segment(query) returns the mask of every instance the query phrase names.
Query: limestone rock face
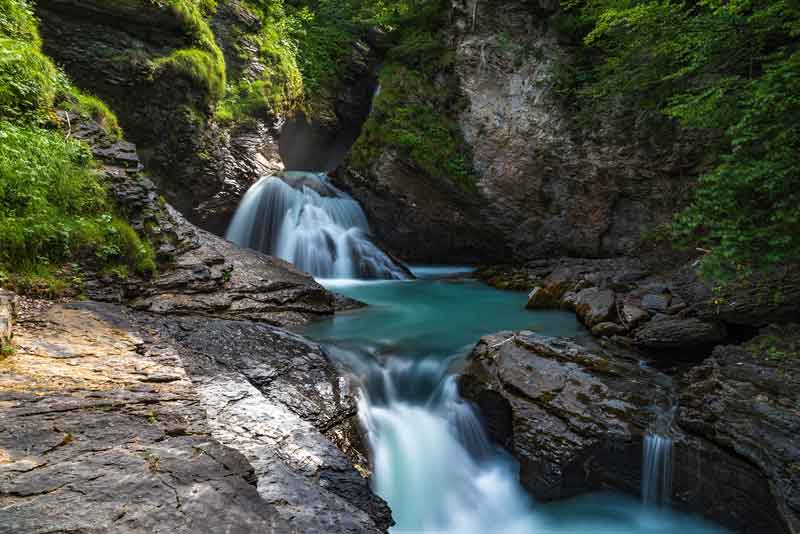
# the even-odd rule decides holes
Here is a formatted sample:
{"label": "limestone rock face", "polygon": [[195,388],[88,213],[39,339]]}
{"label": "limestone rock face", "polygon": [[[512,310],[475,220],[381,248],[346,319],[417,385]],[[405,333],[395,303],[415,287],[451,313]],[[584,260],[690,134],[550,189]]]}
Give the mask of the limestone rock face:
{"label": "limestone rock face", "polygon": [[0,533],[76,532],[165,533],[199,531],[248,533],[259,532],[274,533],[295,532],[273,507],[262,500],[252,484],[253,470],[243,456],[213,439],[196,389],[183,369],[177,352],[169,347],[146,346],[141,336],[128,330],[122,322],[107,321],[90,312],[55,308],[34,325],[17,328],[15,353],[0,364],[0,525]]}
{"label": "limestone rock face", "polygon": [[[625,355],[587,348],[567,339],[545,337],[528,332],[507,332],[484,337],[473,350],[469,364],[458,379],[461,393],[479,406],[491,437],[505,448],[520,462],[520,480],[534,497],[545,500],[571,496],[583,492],[609,488],[637,495],[640,490],[643,436],[658,414],[669,408],[672,386],[670,378]],[[787,496],[794,499],[796,480],[787,469],[796,451],[796,426],[800,416],[784,411],[793,403],[776,394],[770,404],[783,402],[785,407],[772,408],[776,423],[761,421],[750,413],[731,430],[714,431],[742,414],[731,405],[718,402],[714,388],[689,374],[688,386],[681,386],[678,424],[669,429],[674,441],[673,506],[708,517],[743,533],[794,532],[795,527],[777,511],[786,508]],[[762,430],[779,439],[766,456],[757,452],[755,441],[748,442]],[[731,447],[738,434],[736,427],[750,428],[741,447],[750,452],[744,458]],[[748,385],[730,401],[759,403],[751,399]],[[770,490],[777,483],[780,490]]]}
{"label": "limestone rock face", "polygon": [[202,318],[173,319],[130,311],[118,306],[88,302],[56,307],[18,326],[14,353],[0,365],[0,532],[95,532],[146,533],[209,532],[296,534],[351,533],[384,534],[392,520],[386,504],[371,493],[367,481],[357,472],[349,458],[364,462],[353,419],[355,408],[352,395],[318,347],[294,335],[263,324]]}

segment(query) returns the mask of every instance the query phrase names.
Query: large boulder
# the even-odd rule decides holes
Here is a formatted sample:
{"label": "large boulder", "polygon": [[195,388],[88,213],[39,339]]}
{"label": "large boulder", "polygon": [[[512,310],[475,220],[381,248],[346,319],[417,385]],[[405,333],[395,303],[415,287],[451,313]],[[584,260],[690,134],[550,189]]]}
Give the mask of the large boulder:
{"label": "large boulder", "polygon": [[614,358],[605,353],[591,351],[567,339],[546,337],[529,332],[503,333],[482,338],[471,355],[469,365],[460,378],[460,388],[463,395],[477,404],[486,418],[491,437],[509,449],[520,462],[521,483],[538,499],[551,499],[569,496],[608,484],[634,493],[638,491],[639,465],[642,435],[652,419],[651,402],[664,402],[667,396],[665,385],[658,382],[659,375],[638,366],[637,362]]}
{"label": "large boulder", "polygon": [[527,306],[530,309],[542,309],[559,308],[561,305],[561,299],[575,284],[575,280],[577,273],[572,269],[568,267],[557,268],[544,279],[541,286],[536,287],[529,295]]}
{"label": "large boulder", "polygon": [[[588,348],[566,339],[545,337],[528,332],[512,333],[507,332],[484,337],[475,348],[459,380],[460,390],[466,398],[476,403],[485,419],[490,436],[509,451],[520,463],[520,481],[535,498],[547,500],[599,489],[611,489],[639,495],[642,472],[643,437],[658,417],[668,422],[673,394],[670,378],[626,356]],[[791,532],[777,511],[781,501],[771,494],[768,477],[758,464],[744,459],[721,441],[712,440],[690,428],[672,426],[668,432],[673,441],[673,506],[713,519],[740,532],[756,533]],[[784,439],[776,448],[788,445]],[[782,466],[776,458],[774,467]]]}
{"label": "large boulder", "polygon": [[704,351],[725,340],[727,332],[724,324],[718,321],[708,321],[693,317],[687,318],[663,316],[655,318],[634,332],[634,343],[643,349],[655,351],[673,351],[688,350],[685,356],[701,358],[708,354]]}
{"label": "large boulder", "polygon": [[600,323],[605,322],[614,322],[617,316],[615,304],[615,292],[609,289],[588,288],[582,290],[576,294],[575,301],[575,311],[579,318],[587,327],[591,328]]}

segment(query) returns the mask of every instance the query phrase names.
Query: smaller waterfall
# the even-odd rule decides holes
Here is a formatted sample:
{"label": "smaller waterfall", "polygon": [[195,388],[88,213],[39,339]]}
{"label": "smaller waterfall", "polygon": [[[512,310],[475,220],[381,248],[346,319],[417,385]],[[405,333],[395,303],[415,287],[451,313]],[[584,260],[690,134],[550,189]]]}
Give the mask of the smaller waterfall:
{"label": "smaller waterfall", "polygon": [[670,398],[668,408],[660,411],[657,417],[644,439],[641,491],[644,504],[651,505],[666,506],[670,505],[672,494],[673,448],[673,441],[670,430],[676,409],[674,399]]}
{"label": "smaller waterfall", "polygon": [[355,200],[331,184],[326,173],[288,172],[281,176],[265,176],[250,188],[241,201],[227,232],[226,237],[235,243],[279,257],[293,263],[300,269],[322,278],[405,279],[407,275],[405,270],[372,243],[369,238],[369,228],[364,212]]}

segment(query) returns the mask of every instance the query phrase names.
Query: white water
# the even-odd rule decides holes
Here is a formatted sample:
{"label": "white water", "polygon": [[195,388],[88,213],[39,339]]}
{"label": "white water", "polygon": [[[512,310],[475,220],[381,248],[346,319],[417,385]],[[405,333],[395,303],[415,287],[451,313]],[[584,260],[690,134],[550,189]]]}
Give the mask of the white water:
{"label": "white water", "polygon": [[370,241],[368,224],[363,211],[355,200],[331,184],[325,173],[288,172],[281,176],[265,176],[253,185],[243,197],[228,229],[226,237],[239,245],[255,249],[284,259],[294,264],[300,269],[322,278],[403,279],[407,277],[403,269]]}
{"label": "white water", "polygon": [[672,456],[673,440],[668,435],[648,434],[644,440],[644,445],[642,475],[642,499],[645,504],[666,506],[670,505],[672,489]]}
{"label": "white water", "polygon": [[671,429],[677,407],[674,398],[669,398],[669,405],[665,408],[656,407],[657,416],[644,439],[641,489],[642,501],[647,505],[670,506],[672,497],[673,447],[673,440],[671,436]]}
{"label": "white water", "polygon": [[[370,307],[306,327],[305,333],[327,342],[327,353],[349,371],[359,387],[359,417],[366,432],[373,463],[373,488],[389,503],[396,523],[391,534],[673,534],[721,533],[725,531],[695,518],[675,513],[665,507],[639,505],[634,498],[608,493],[598,493],[550,504],[537,503],[528,497],[518,480],[518,469],[512,458],[489,442],[479,417],[471,405],[460,398],[452,371],[463,361],[469,340],[475,340],[481,331],[497,331],[501,325],[515,329],[535,327],[542,332],[561,336],[579,332],[573,316],[556,312],[533,312],[524,310],[524,295],[493,290],[474,282],[421,279],[411,282],[337,283],[337,290],[368,303]],[[413,273],[432,276],[448,274],[437,268]]]}

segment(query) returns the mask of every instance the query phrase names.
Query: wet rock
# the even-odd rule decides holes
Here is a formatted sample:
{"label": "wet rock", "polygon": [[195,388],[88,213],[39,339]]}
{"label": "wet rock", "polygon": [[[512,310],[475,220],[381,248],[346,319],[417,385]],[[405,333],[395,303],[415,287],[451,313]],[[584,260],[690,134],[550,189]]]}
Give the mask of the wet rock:
{"label": "wet rock", "polygon": [[659,313],[666,313],[670,305],[672,297],[669,293],[663,293],[659,294],[647,294],[642,298],[641,303],[642,307],[647,311],[654,314]]}
{"label": "wet rock", "polygon": [[646,321],[650,318],[650,315],[644,310],[632,304],[623,304],[621,311],[621,317],[624,323],[633,328]]}
{"label": "wet rock", "polygon": [[576,274],[571,268],[560,268],[555,270],[544,279],[541,287],[535,288],[529,296],[527,307],[531,309],[537,309],[558,308],[565,293],[574,287]]}
{"label": "wet rock", "polygon": [[363,308],[367,306],[367,304],[363,302],[356,299],[351,298],[339,293],[334,293],[335,302],[334,304],[336,312],[350,311]]}
{"label": "wet rock", "polygon": [[708,349],[721,342],[726,338],[727,332],[724,324],[716,321],[706,321],[696,318],[678,318],[667,316],[662,314],[655,317],[649,322],[635,331],[634,336],[635,344],[645,349],[657,351],[671,351],[685,349],[693,349],[699,352],[693,352],[683,353],[687,357],[696,357],[703,358],[706,354],[701,350]]}
{"label": "wet rock", "polygon": [[597,337],[611,337],[617,335],[621,335],[627,332],[627,329],[623,326],[619,324],[611,322],[601,322],[592,327],[591,334]]}
{"label": "wet rock", "polygon": [[[566,497],[608,484],[635,492],[641,436],[652,416],[648,408],[651,400],[665,394],[654,373],[639,368],[636,362],[611,357],[607,354],[590,351],[568,340],[523,332],[516,334],[504,333],[482,338],[472,353],[469,364],[459,381],[462,394],[477,404],[488,420],[491,437],[509,449],[520,462],[521,482],[537,499],[548,499]],[[633,456],[633,461],[615,472],[617,460],[612,461],[613,451],[622,456]],[[501,421],[500,425],[492,424],[495,419]]]}
{"label": "wet rock", "polygon": [[[491,438],[506,448],[520,463],[520,481],[536,499],[548,500],[600,489],[612,489],[638,495],[640,491],[643,436],[657,416],[669,409],[672,386],[670,378],[629,358],[617,348],[614,353],[584,347],[566,339],[544,337],[529,332],[505,333],[484,337],[475,348],[459,380],[461,393],[479,406]],[[771,494],[769,474],[758,467],[759,461],[747,460],[732,448],[724,429],[718,437],[713,433],[729,421],[733,423],[742,413],[717,402],[716,388],[690,374],[686,384],[697,384],[696,389],[682,390],[681,401],[690,403],[685,414],[681,407],[678,426],[673,426],[670,432],[674,440],[673,507],[710,518],[741,533],[791,533],[777,510],[785,505]],[[782,412],[788,419],[780,423],[772,467],[785,476],[788,472],[785,461],[797,448],[792,436],[798,415]],[[772,423],[760,421],[754,426],[750,414],[733,425],[755,430],[747,436],[757,436],[760,428],[769,434]],[[754,456],[758,454],[754,438],[751,445],[743,444]],[[747,399],[750,392],[746,387],[736,398]],[[786,494],[797,495],[790,488]],[[750,398],[753,407],[759,402]]]}
{"label": "wet rock", "polygon": [[689,371],[681,381],[678,421],[680,425],[723,448],[732,450],[756,465],[769,481],[770,490],[777,501],[780,518],[792,532],[800,532],[800,325],[764,328],[760,335],[743,346],[720,346],[715,349],[711,358]]}
{"label": "wet rock", "polygon": [[359,435],[354,395],[347,382],[339,376],[319,347],[296,335],[262,324],[187,318],[176,320],[155,318],[146,325],[156,327],[164,337],[172,339],[181,349],[181,355],[189,373],[197,385],[206,410],[213,436],[223,444],[241,452],[253,465],[260,495],[301,532],[375,533],[384,531],[393,523],[387,504],[372,493],[367,480],[358,472],[369,473],[369,464],[363,448],[353,448],[353,435]]}
{"label": "wet rock", "polygon": [[610,289],[587,288],[578,292],[575,298],[575,311],[581,321],[590,328],[602,322],[612,322],[616,318],[615,297],[615,293]]}

